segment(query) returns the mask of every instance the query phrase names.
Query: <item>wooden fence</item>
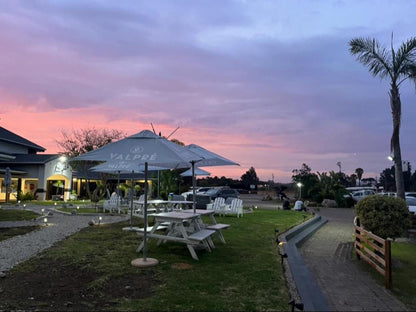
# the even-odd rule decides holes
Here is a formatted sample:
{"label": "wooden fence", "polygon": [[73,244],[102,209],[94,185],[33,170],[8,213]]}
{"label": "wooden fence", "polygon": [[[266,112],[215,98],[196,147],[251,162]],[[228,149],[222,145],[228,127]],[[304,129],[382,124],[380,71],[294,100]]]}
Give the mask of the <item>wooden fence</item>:
{"label": "wooden fence", "polygon": [[391,289],[392,283],[391,258],[391,244],[390,240],[386,240],[379,237],[367,231],[361,227],[355,224],[355,251],[358,259],[362,258],[380,273],[385,277],[386,285],[385,283],[387,289]]}

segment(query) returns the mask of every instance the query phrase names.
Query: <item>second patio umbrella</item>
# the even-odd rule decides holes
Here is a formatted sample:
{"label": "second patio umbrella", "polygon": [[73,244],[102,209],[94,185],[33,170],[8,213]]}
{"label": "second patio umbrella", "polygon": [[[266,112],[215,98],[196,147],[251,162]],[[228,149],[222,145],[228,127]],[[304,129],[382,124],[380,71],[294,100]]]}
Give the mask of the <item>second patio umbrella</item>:
{"label": "second patio umbrella", "polygon": [[[239,165],[239,164],[210,151],[202,147],[195,144],[191,144],[184,147],[186,148],[203,159],[195,163],[199,166],[197,167],[214,166],[235,165]],[[192,164],[192,174],[193,196],[193,202],[194,200],[193,208],[195,213],[196,207],[195,200],[196,190],[195,167],[193,162]]]}

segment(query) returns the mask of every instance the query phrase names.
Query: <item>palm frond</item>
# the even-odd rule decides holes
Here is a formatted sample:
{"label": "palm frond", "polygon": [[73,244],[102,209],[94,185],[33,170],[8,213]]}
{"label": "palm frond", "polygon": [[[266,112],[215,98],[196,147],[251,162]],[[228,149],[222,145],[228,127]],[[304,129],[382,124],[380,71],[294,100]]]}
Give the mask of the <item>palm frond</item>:
{"label": "palm frond", "polygon": [[405,78],[412,78],[414,73],[414,69],[416,66],[416,38],[410,38],[407,42],[403,43],[397,51],[396,55],[396,59],[393,65],[394,69],[398,76],[405,76]]}
{"label": "palm frond", "polygon": [[355,38],[350,41],[350,53],[356,56],[358,61],[364,65],[366,65],[373,76],[379,76],[382,78],[388,76],[392,77],[391,68],[392,68],[391,64],[392,62],[391,57],[386,49],[387,48],[382,47],[376,39],[366,38]]}

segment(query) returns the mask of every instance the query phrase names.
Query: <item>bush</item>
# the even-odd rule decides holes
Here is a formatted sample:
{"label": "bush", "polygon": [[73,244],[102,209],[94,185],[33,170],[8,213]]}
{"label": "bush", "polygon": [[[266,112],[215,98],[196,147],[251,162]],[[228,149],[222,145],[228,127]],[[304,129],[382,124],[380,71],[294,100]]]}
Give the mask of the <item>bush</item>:
{"label": "bush", "polygon": [[363,198],[355,206],[357,216],[358,216],[362,226],[368,231],[370,231],[376,235],[386,239],[387,238],[394,238],[402,236],[410,225],[410,214],[406,203],[403,199],[394,197],[388,197],[375,195]]}

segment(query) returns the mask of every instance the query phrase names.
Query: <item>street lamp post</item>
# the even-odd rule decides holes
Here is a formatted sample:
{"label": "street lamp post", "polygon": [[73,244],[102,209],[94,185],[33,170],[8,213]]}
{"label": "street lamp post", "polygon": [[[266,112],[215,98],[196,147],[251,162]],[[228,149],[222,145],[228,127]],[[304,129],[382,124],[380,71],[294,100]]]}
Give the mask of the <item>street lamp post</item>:
{"label": "street lamp post", "polygon": [[299,189],[299,199],[303,198],[302,197],[301,189],[303,185],[301,182],[298,182],[297,185]]}

